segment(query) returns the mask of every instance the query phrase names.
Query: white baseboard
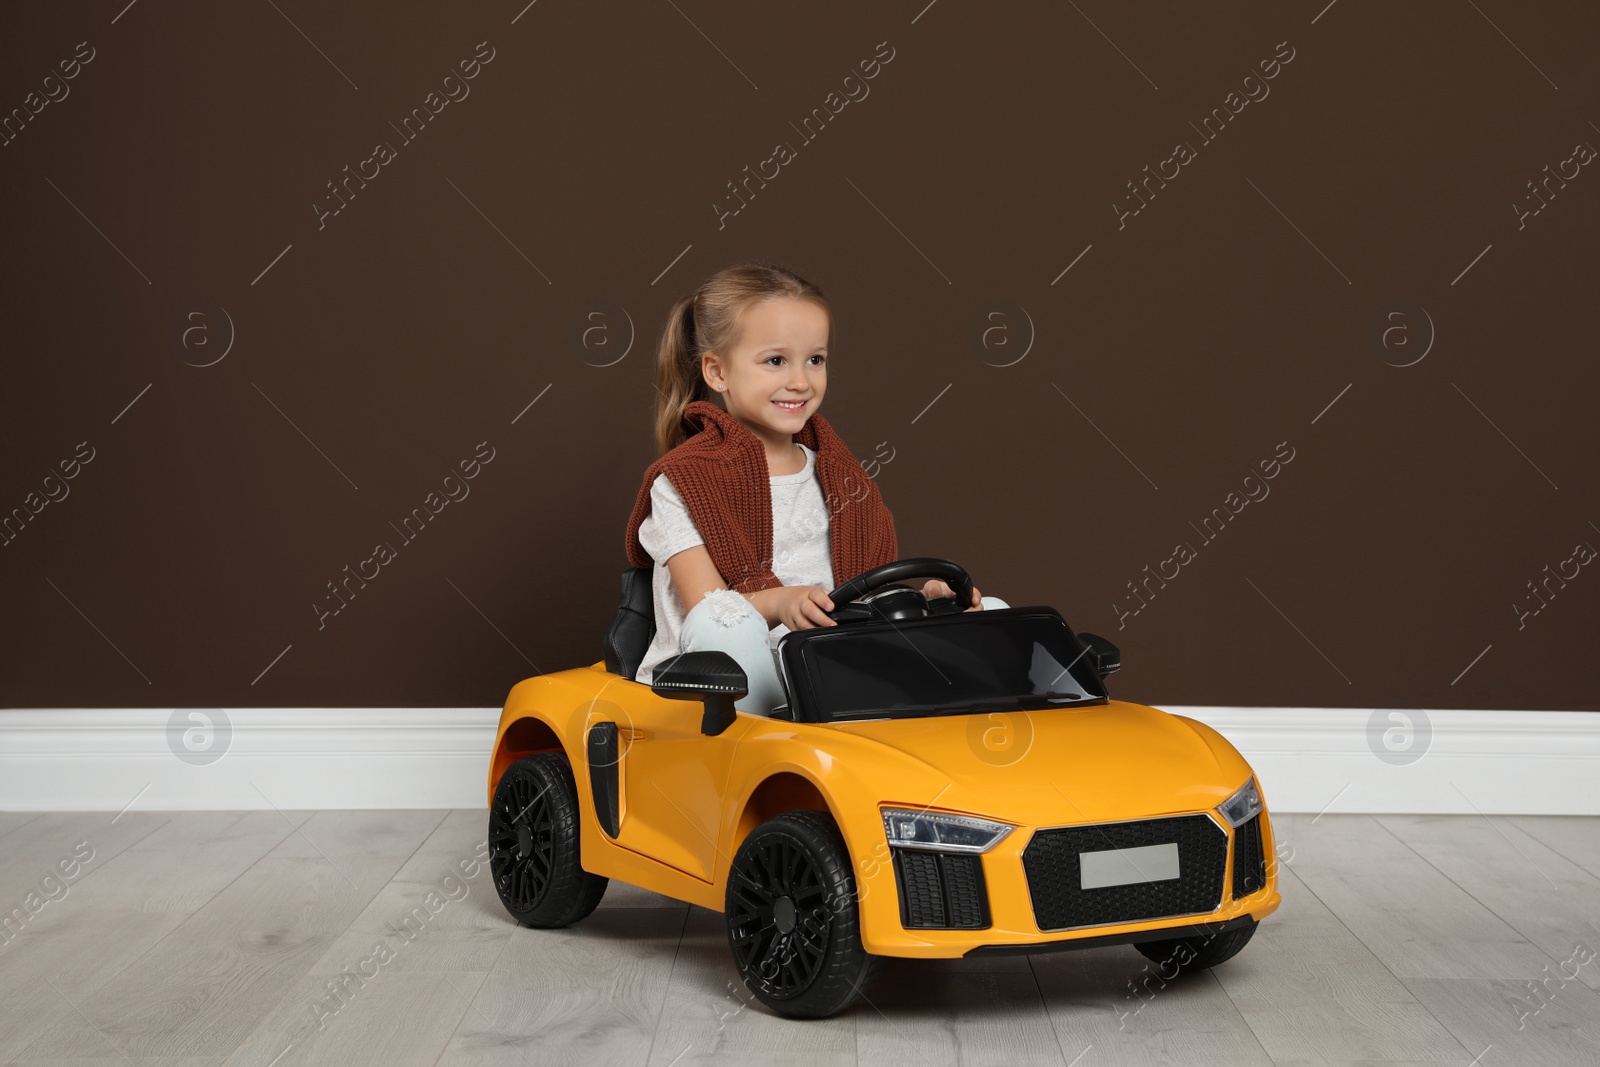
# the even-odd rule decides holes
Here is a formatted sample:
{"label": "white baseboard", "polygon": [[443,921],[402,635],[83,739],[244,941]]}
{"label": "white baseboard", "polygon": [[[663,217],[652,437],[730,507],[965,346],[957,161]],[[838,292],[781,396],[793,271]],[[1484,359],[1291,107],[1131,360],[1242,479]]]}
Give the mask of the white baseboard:
{"label": "white baseboard", "polygon": [[1255,768],[1269,808],[1286,812],[1600,815],[1600,712],[1190,707],[1164,706],[1165,710],[1205,722],[1231,741]]}
{"label": "white baseboard", "polygon": [[[231,731],[223,756],[201,766],[176,757],[185,728],[204,724],[183,718],[173,727],[171,709],[0,709],[0,811],[268,809],[485,808],[488,759],[499,708],[350,709],[224,709]],[[1600,814],[1600,712],[1487,711],[1180,707],[1164,709],[1208,723],[1229,739],[1256,768],[1270,808],[1284,812],[1410,812],[1476,814]],[[221,730],[206,735],[203,728],[189,738],[201,756],[222,747]],[[215,709],[199,709],[219,721]]]}
{"label": "white baseboard", "polygon": [[201,752],[223,750],[221,757],[202,765],[176,757],[173,746],[187,753],[182,734],[204,724],[187,719],[191,712],[221,722],[217,709],[184,709],[175,730],[171,726],[172,709],[46,709],[0,710],[0,810],[120,810],[136,800],[136,810],[235,810],[244,809],[487,808],[486,776],[500,708],[222,708],[232,733],[225,741],[220,730],[191,737]]}

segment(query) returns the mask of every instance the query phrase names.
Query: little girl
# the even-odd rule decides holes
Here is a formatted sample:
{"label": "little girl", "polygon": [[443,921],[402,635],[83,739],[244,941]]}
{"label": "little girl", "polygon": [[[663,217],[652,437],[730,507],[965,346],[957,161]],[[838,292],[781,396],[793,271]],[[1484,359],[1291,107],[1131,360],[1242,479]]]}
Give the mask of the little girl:
{"label": "little girl", "polygon": [[[817,410],[825,393],[831,310],[819,289],[788,270],[752,263],[720,271],[673,307],[658,347],[656,437],[661,456],[647,469],[627,528],[626,551],[633,566],[652,566],[656,634],[635,676],[647,684],[657,663],[679,652],[718,648],[736,660],[747,675],[749,693],[734,706],[764,716],[787,702],[777,666],[777,640],[791,630],[834,625],[828,592],[859,573],[898,559],[893,520],[875,483]],[[1006,602],[974,591],[971,609],[1007,607]],[[945,581],[928,580],[922,592],[929,597],[953,595]]]}

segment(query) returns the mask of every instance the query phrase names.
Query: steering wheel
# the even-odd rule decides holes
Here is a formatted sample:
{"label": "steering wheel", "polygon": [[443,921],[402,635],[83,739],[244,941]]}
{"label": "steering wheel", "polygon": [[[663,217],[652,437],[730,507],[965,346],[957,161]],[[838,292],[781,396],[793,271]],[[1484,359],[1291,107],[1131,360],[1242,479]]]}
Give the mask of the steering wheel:
{"label": "steering wheel", "polygon": [[[949,560],[925,557],[898,560],[873,568],[845,582],[828,595],[836,607],[827,615],[837,623],[920,617],[963,611],[971,606],[974,588],[971,578],[963,567]],[[906,586],[887,587],[910,578],[937,578],[948,582],[955,594],[950,597],[926,598],[919,589]]]}

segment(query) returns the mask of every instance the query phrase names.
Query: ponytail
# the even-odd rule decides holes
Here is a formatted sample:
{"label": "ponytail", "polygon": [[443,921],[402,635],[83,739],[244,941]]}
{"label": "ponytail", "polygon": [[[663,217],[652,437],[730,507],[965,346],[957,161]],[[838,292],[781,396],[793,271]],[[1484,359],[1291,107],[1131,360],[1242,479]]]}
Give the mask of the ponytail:
{"label": "ponytail", "polygon": [[700,370],[694,318],[695,293],[675,302],[663,331],[657,358],[657,400],[655,426],[655,440],[660,453],[665,454],[686,438],[682,412],[693,400],[710,399],[710,391]]}
{"label": "ponytail", "polygon": [[682,414],[692,401],[715,399],[701,369],[702,356],[706,351],[725,352],[738,344],[740,319],[749,306],[764,299],[789,298],[810,300],[820,306],[832,322],[832,312],[820,289],[786,268],[764,264],[746,264],[721,270],[673,305],[661,335],[657,355],[655,440],[660,453],[664,455],[688,437]]}

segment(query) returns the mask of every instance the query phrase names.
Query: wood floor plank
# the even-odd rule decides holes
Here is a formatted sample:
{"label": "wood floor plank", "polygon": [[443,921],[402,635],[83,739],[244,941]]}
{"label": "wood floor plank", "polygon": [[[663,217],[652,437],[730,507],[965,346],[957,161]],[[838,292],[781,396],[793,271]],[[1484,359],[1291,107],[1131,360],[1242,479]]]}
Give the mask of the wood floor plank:
{"label": "wood floor plank", "polygon": [[1467,1064],[1472,1060],[1458,1041],[1421,1002],[1385,1002],[1366,1004],[1354,1012],[1346,1010],[1330,1012],[1280,1008],[1242,1010],[1246,1020],[1275,1064],[1294,1063],[1340,1064],[1365,1063]]}
{"label": "wood floor plank", "polygon": [[763,1062],[856,1067],[856,1011],[828,1019],[799,1021],[779,1017],[760,1004],[740,982],[729,953],[724,915],[694,906],[688,910],[649,1059],[650,1067],[661,1067],[676,1060],[676,1067]]}
{"label": "wood floor plank", "polygon": [[38,812],[24,812],[0,811],[0,842],[13,831],[39,816]]}
{"label": "wood floor plank", "polygon": [[1277,923],[1277,914],[1266,918],[1242,953],[1211,971],[1273,1061],[1349,1062],[1364,1060],[1412,1060],[1420,1062],[1451,1062],[1467,1051],[1388,969],[1300,883],[1292,869],[1280,867],[1280,893],[1296,903],[1296,918],[1312,920]]}
{"label": "wood floor plank", "polygon": [[412,854],[443,817],[441,812],[366,811],[362,812],[318,812],[154,946],[76,1005],[81,1013],[52,1024],[27,1050],[29,1056],[97,1055],[107,1039],[125,1056],[225,1055],[234,1050]]}
{"label": "wood floor plank", "polygon": [[1082,1064],[1109,1063],[1167,1067],[1268,1065],[1271,1060],[1216,978],[1209,974],[1183,975],[1165,982],[1153,964],[1131,947],[1119,946],[1029,956],[1046,1007],[1067,1062],[1089,1047]]}
{"label": "wood floor plank", "polygon": [[357,971],[385,945],[393,958],[383,968],[404,971],[489,972],[516,926],[498,899],[481,845],[485,839],[486,824],[477,813],[450,813],[402,868],[312,966],[312,974],[335,974],[346,968]]}
{"label": "wood floor plank", "polygon": [[[1263,920],[1248,945],[1225,966],[1215,969],[1233,1001],[1242,1007],[1287,1006],[1360,992],[1379,1001],[1415,1001],[1406,986],[1308,889],[1293,870],[1286,867],[1279,870],[1280,890],[1287,905]],[[1283,965],[1282,969],[1264,965],[1269,959]]]}
{"label": "wood floor plank", "polygon": [[408,881],[427,880],[435,874],[463,860],[486,856],[487,814],[483,813],[452,811],[431,813],[441,817],[434,829],[395,875],[396,879]]}
{"label": "wood floor plank", "polygon": [[1277,823],[1284,840],[1294,845],[1293,873],[1398,977],[1508,977],[1537,971],[1547,958],[1543,952],[1394,836],[1370,815],[1279,815]]}
{"label": "wood floor plank", "polygon": [[236,878],[292,835],[294,830],[277,813],[265,811],[168,812],[168,821],[108,862],[102,873],[82,887],[88,905],[136,907],[142,913],[173,911],[188,915],[201,907]]}
{"label": "wood floor plank", "polygon": [[1306,934],[1262,928],[1240,955],[1212,972],[1274,1062],[1340,1062],[1381,1061],[1454,1062],[1467,1052],[1442,1023],[1351,934],[1316,933]]}
{"label": "wood floor plank", "polygon": [[899,967],[887,967],[865,1003],[854,1008],[859,1062],[877,1067],[923,1067],[928,1063],[1002,1067],[1009,1065],[1061,1065],[1080,1051],[1082,1046],[1063,1051],[1065,1041],[1041,1006],[1039,986],[1032,973],[999,973],[941,968],[923,961],[895,961]]}
{"label": "wood floor plank", "polygon": [[445,1050],[440,1064],[495,1065],[530,1067],[645,1063],[660,1017],[669,974],[677,952],[683,915],[668,908],[601,909],[571,928],[545,931],[518,926],[494,967],[476,993]]}
{"label": "wood floor plank", "polygon": [[5,1067],[109,1067],[126,1063],[131,1064],[135,1067],[223,1067],[227,1062],[225,1057],[142,1057],[130,1060],[126,1060],[113,1056],[109,1058],[22,1058],[9,1062]]}
{"label": "wood floor plank", "polygon": [[[1433,1062],[1470,1062],[1466,1049],[1348,928],[1320,924],[1313,926],[1276,925],[1269,916],[1239,955],[1211,971],[1276,1065],[1285,1062]],[[1310,896],[1292,872],[1281,872],[1283,892]]]}
{"label": "wood floor plank", "polygon": [[0,957],[0,995],[6,1007],[0,1014],[0,1063],[22,1054],[54,1026],[71,1023],[85,1004],[91,1003],[94,988],[102,985],[184,921],[184,915],[173,913],[146,915],[132,909],[83,909],[76,910],[47,936],[30,936],[20,941],[15,953]]}
{"label": "wood floor plank", "polygon": [[[1379,817],[1379,822],[1558,964],[1600,951],[1600,930],[1594,923],[1600,916],[1600,879],[1559,851],[1527,833],[1515,820],[1501,817],[1406,815]],[[1600,990],[1600,964],[1567,967],[1592,989]],[[1600,837],[1600,817],[1570,823],[1576,830]]]}
{"label": "wood floor plank", "polygon": [[46,877],[61,877],[64,861],[68,870],[77,869],[73,882],[86,878],[128,847],[155,831],[170,819],[169,813],[127,812],[113,823],[113,816],[102,812],[72,812],[68,813],[44,813],[14,830],[3,843],[4,864],[0,864],[0,917],[24,905],[29,892],[45,893],[48,887],[43,884]]}
{"label": "wood floor plank", "polygon": [[73,813],[68,823],[55,825],[42,841],[47,851],[61,833],[94,835],[127,824],[128,828],[106,838],[63,893],[39,912],[0,951],[0,1020],[0,1063],[20,1053],[53,1024],[71,1019],[77,1004],[183,922],[215,892],[281,840],[288,831],[273,813],[186,812],[125,814],[114,826],[104,813]]}
{"label": "wood floor plank", "polygon": [[1496,1067],[1491,1060],[1479,1060],[1475,1063],[1472,1058],[1462,1055],[1456,1058],[1444,1060],[1428,1060],[1424,1061],[1410,1060],[1375,1059],[1331,1061],[1323,1059],[1303,1060],[1282,1059],[1273,1061],[1275,1067],[1326,1067],[1333,1062],[1337,1062],[1340,1067],[1441,1067],[1441,1063],[1450,1067]]}
{"label": "wood floor plank", "polygon": [[1600,879],[1600,817],[1584,816],[1519,816],[1505,817],[1508,821],[1573,863],[1582,867],[1592,876]]}
{"label": "wood floor plank", "polygon": [[1511,980],[1406,978],[1406,985],[1455,1035],[1474,1055],[1493,1045],[1482,1064],[1555,1065],[1594,1064],[1600,1056],[1600,994],[1576,981],[1548,990],[1542,1000],[1533,998],[1525,984]]}
{"label": "wood floor plank", "polygon": [[229,1067],[390,1067],[431,1067],[439,1058],[486,975],[478,972],[392,972],[380,966],[367,977],[352,977],[335,984],[325,975],[309,975],[296,982],[263,1022],[228,1059]]}
{"label": "wood floor plank", "polygon": [[1469,1063],[1456,1039],[1416,1001],[1413,995],[1295,873],[1296,850],[1286,836],[1292,823],[1277,825],[1280,846],[1277,867],[1282,904],[1266,919],[1242,954],[1212,971],[1257,1040],[1276,1063]]}

